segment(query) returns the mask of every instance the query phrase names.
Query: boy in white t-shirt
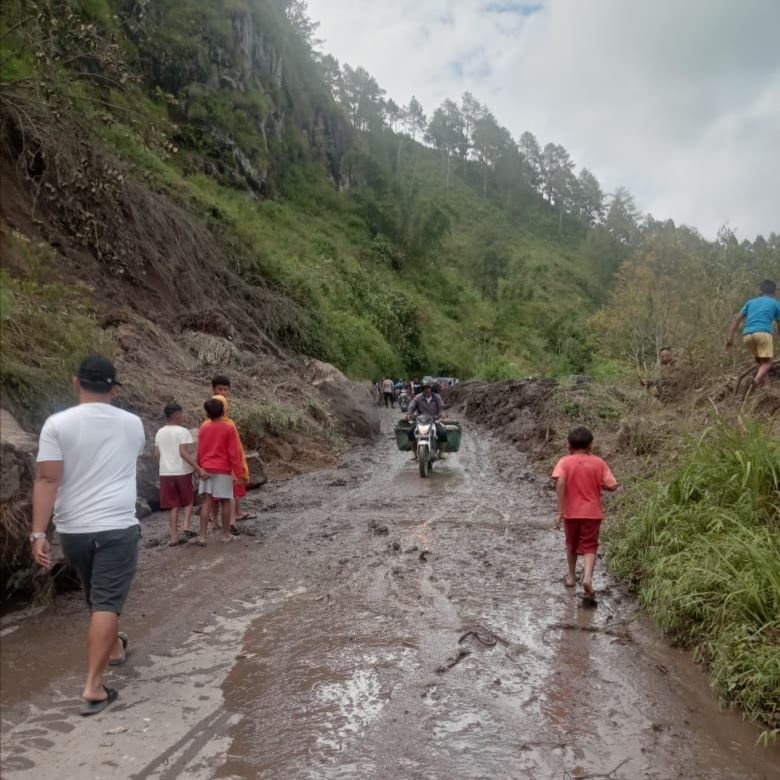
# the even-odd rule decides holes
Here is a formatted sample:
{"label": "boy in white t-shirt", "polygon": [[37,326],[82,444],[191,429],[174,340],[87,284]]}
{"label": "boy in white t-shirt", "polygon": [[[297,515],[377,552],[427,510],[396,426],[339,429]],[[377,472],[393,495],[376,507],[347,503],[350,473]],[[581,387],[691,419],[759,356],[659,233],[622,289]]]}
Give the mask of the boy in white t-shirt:
{"label": "boy in white t-shirt", "polygon": [[[182,407],[176,403],[170,403],[164,409],[167,424],[156,432],[154,454],[159,463],[160,485],[160,508],[170,510],[170,546],[181,545],[198,535],[190,529],[190,524],[194,501],[193,472],[197,472],[202,479],[203,474],[189,448],[195,443],[188,429],[182,426],[183,412]],[[178,529],[178,517],[179,509],[184,509],[183,535],[179,538]]]}

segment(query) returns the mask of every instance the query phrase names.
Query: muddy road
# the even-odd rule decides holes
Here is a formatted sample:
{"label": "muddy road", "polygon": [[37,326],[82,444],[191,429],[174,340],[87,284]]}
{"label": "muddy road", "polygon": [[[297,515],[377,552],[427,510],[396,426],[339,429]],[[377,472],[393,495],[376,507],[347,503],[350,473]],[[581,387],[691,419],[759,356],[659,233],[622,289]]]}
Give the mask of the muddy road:
{"label": "muddy road", "polygon": [[256,515],[240,543],[169,549],[155,543],[165,535],[162,516],[145,523],[142,563],[123,623],[131,639],[131,658],[110,677],[121,699],[103,715],[83,720],[77,714],[83,662],[84,610],[77,596],[61,598],[47,610],[4,625],[2,640],[2,777],[42,780],[79,778],[344,780],[363,779],[571,778],[743,780],[780,777],[780,751],[754,747],[758,731],[737,716],[720,712],[704,678],[686,654],[671,650],[637,612],[636,604],[599,571],[600,607],[587,610],[563,584],[562,536],[551,530],[553,496],[519,456],[468,427],[461,453],[438,465],[431,480],[421,480],[407,454],[396,452],[390,432],[395,416],[385,412],[381,441],[352,453],[341,467],[268,486],[248,503]]}

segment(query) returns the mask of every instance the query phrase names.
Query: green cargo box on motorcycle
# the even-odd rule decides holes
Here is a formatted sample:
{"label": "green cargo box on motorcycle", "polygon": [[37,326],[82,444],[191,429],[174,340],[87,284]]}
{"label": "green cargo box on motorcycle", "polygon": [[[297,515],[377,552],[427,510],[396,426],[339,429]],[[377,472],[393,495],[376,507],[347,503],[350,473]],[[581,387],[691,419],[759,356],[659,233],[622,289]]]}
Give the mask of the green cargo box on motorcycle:
{"label": "green cargo box on motorcycle", "polygon": [[[410,451],[414,448],[412,443],[413,439],[412,433],[414,426],[414,422],[403,419],[394,426],[394,432],[398,449],[402,451]],[[446,430],[447,440],[445,452],[450,453],[458,452],[461,446],[462,432],[462,427],[460,423],[454,421],[441,419],[440,421]]]}

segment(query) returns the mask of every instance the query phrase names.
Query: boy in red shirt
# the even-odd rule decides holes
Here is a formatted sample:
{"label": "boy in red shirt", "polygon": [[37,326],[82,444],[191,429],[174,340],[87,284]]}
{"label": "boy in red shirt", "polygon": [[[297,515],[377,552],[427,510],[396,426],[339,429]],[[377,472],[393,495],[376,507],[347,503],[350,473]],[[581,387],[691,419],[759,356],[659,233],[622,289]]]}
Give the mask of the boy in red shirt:
{"label": "boy in red shirt", "polygon": [[594,596],[592,580],[598,546],[600,526],[604,516],[601,498],[601,490],[616,491],[617,483],[606,462],[591,453],[593,434],[588,428],[582,426],[573,429],[568,435],[569,455],[561,459],[555,467],[552,477],[556,482],[558,514],[555,524],[556,528],[564,527],[565,532],[568,572],[565,582],[567,587],[575,587],[577,555],[583,555],[584,562],[583,590],[590,599]]}
{"label": "boy in red shirt", "polygon": [[212,397],[203,405],[209,419],[200,426],[198,437],[197,460],[198,467],[207,473],[207,478],[200,481],[199,492],[203,497],[200,519],[200,536],[197,544],[205,546],[208,521],[214,507],[221,505],[223,542],[229,542],[232,538],[230,530],[233,494],[233,480],[244,477],[240,451],[239,438],[234,424],[225,417],[225,407],[222,401]]}

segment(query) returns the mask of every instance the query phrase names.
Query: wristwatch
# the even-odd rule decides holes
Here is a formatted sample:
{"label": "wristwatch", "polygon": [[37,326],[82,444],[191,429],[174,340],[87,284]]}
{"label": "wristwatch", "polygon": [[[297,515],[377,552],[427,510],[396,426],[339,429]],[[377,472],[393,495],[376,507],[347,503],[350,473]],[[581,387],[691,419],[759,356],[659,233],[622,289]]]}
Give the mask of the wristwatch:
{"label": "wristwatch", "polygon": [[37,540],[46,538],[46,532],[32,532],[29,537],[30,543],[34,543]]}

